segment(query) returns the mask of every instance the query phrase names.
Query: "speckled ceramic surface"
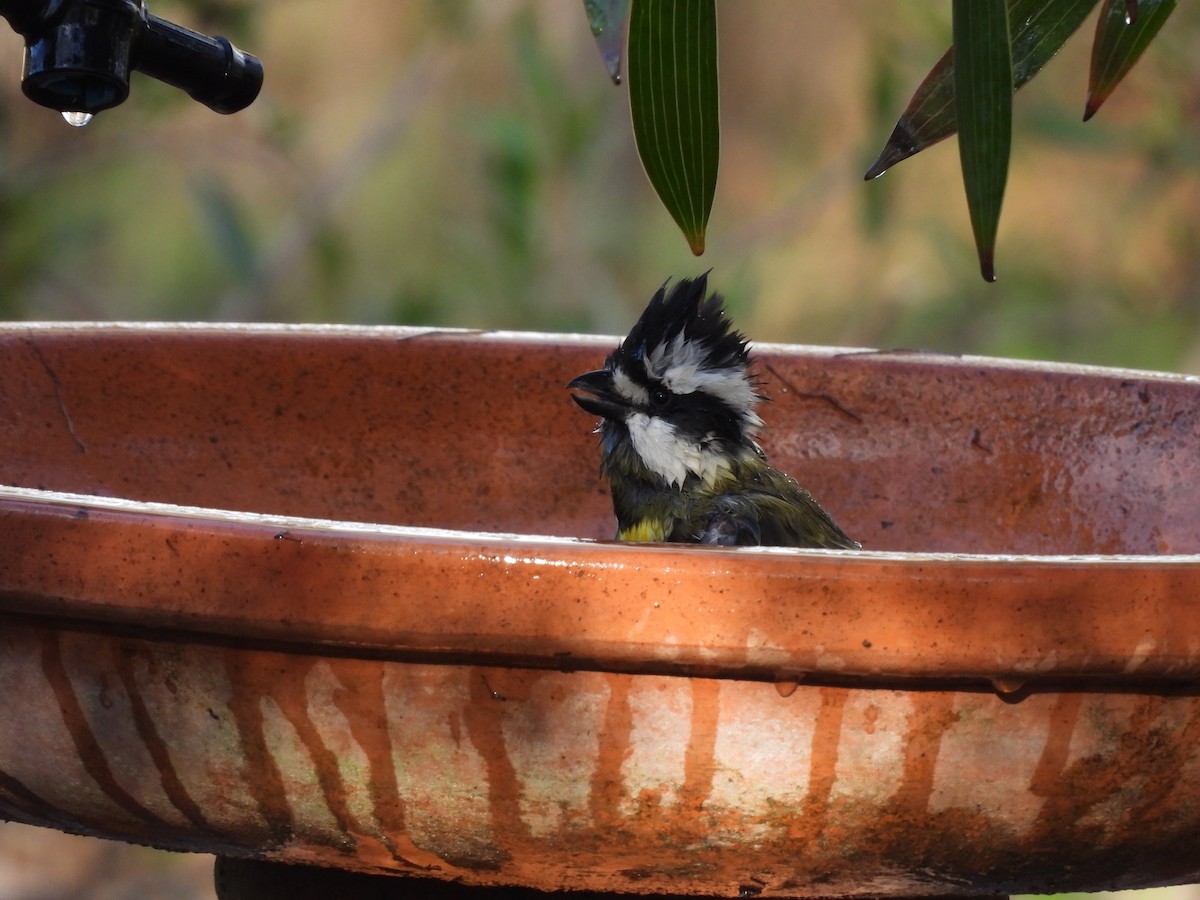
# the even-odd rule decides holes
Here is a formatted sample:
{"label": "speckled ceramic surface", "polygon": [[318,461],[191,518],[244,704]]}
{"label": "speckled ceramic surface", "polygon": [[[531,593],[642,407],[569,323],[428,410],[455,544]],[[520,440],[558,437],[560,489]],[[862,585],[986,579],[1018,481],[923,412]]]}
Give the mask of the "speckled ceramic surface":
{"label": "speckled ceramic surface", "polygon": [[1192,848],[1200,831],[1200,502],[1200,382],[1175,376],[922,355],[761,346],[766,448],[866,546],[856,553],[616,545],[591,427],[562,386],[603,359],[612,340],[402,330],[55,325],[0,328],[0,664],[7,727],[0,729],[0,815],[162,846],[498,884],[664,893],[788,895],[994,893],[1140,885],[1200,879]]}

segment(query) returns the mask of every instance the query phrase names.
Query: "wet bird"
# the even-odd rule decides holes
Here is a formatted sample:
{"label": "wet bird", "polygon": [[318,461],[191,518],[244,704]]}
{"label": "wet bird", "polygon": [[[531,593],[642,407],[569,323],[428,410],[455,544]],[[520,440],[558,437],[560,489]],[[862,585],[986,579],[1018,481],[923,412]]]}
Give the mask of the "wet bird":
{"label": "wet bird", "polygon": [[707,275],[660,287],[623,342],[607,357],[604,368],[578,376],[567,385],[579,407],[600,417],[601,470],[611,486],[618,540],[857,549],[861,545],[846,535],[809,493],[787,474],[771,466],[755,439],[763,424],[755,409],[762,398],[752,375],[746,337],[732,328],[719,294],[707,292]]}

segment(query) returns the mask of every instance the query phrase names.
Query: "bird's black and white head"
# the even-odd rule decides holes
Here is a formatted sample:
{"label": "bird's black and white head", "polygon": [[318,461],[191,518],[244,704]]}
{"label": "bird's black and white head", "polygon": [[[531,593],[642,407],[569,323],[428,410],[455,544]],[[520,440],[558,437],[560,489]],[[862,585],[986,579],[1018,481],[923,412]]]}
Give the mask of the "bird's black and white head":
{"label": "bird's black and white head", "polygon": [[755,410],[760,399],[753,376],[748,371],[749,358],[746,338],[734,329],[725,314],[721,295],[707,292],[707,275],[660,288],[623,342],[606,359],[605,368],[581,375],[568,385],[578,406],[600,417],[605,469],[628,475],[657,476],[667,484],[682,487],[690,476],[709,483],[727,469],[733,459],[758,451],[754,438],[762,423]]}

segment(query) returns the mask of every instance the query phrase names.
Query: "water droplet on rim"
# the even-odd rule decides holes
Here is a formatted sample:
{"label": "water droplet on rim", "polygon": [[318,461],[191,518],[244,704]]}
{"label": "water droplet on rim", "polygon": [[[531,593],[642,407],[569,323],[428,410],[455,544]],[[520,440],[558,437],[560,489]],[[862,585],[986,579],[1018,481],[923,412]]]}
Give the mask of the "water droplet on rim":
{"label": "water droplet on rim", "polygon": [[87,125],[94,117],[92,113],[80,111],[63,111],[62,115],[65,121],[70,125],[76,127],[81,127]]}
{"label": "water droplet on rim", "polygon": [[780,696],[785,698],[791,696],[797,689],[804,677],[803,674],[778,675],[774,684],[775,689]]}
{"label": "water droplet on rim", "polygon": [[1009,677],[997,677],[990,680],[993,687],[1000,695],[1012,695],[1018,693],[1024,689],[1027,683],[1024,679]]}

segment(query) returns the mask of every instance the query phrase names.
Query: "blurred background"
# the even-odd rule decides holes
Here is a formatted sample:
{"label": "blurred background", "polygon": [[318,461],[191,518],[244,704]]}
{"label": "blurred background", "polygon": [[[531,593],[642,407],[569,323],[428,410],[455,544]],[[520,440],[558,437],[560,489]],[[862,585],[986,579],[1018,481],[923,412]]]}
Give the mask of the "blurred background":
{"label": "blurred background", "polygon": [[247,111],[225,118],[136,73],[130,100],[79,130],[19,94],[20,38],[0,33],[0,137],[0,318],[320,321],[423,324],[622,333],[663,279],[712,268],[740,326],[758,340],[933,349],[1188,371],[1200,371],[1200,9],[1182,3],[1139,65],[1091,123],[1081,123],[1094,18],[1017,98],[1014,157],[1000,234],[997,285],[979,279],[953,138],[899,165],[875,183],[861,180],[913,90],[950,42],[950,3],[924,0],[745,0],[721,8],[722,167],[705,257],[694,258],[647,183],[633,148],[625,90],[609,83],[577,0],[371,0],[334,4],[317,0],[154,0],[153,13],[209,33],[222,33],[266,62],[264,93]]}
{"label": "blurred background", "polygon": [[[578,0],[192,0],[152,0],[153,13],[207,34],[222,33],[265,62],[262,96],[245,113],[220,117],[172,89],[135,74],[130,100],[80,130],[24,99],[19,87],[21,40],[4,28],[0,37],[0,171],[0,320],[221,320],[413,324],[622,334],[664,279],[711,269],[739,327],[760,341],[920,348],[1200,373],[1200,8],[1182,3],[1155,44],[1092,122],[1081,124],[1093,19],[1017,98],[1014,154],[998,247],[998,283],[987,286],[978,273],[953,139],[866,183],[861,180],[914,89],[950,42],[950,3],[925,0],[741,0],[721,5],[722,167],[704,258],[695,259],[647,183],[634,150],[625,92],[608,81]],[[211,898],[210,861],[0,824],[0,898]]]}

